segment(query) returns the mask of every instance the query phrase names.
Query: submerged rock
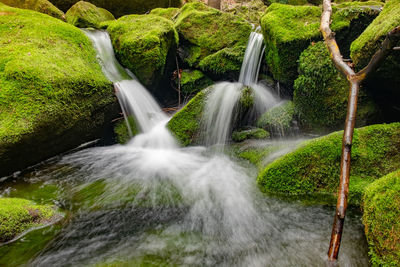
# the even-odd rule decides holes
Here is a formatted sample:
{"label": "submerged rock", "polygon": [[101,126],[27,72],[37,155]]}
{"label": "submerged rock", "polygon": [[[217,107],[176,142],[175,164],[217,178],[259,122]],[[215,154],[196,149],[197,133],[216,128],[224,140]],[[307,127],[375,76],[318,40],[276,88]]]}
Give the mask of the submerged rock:
{"label": "submerged rock", "polygon": [[185,51],[184,60],[190,67],[199,68],[211,76],[228,78],[227,76],[237,79],[243,59],[247,43],[251,30],[251,25],[245,20],[239,17],[209,7],[199,2],[187,3],[181,10],[180,14],[176,20],[175,26],[181,38],[181,44]]}
{"label": "submerged rock", "polygon": [[110,23],[107,29],[110,34],[116,56],[120,63],[125,67],[129,68],[146,87],[157,87],[162,79],[169,73],[167,70],[167,58],[173,58],[179,40],[178,35],[174,28],[173,24],[169,19],[154,15],[131,15],[122,17],[116,21]]}
{"label": "submerged rock", "polygon": [[[104,8],[109,11],[117,17],[129,14],[143,14],[148,12],[156,8],[180,7],[183,1],[179,0],[111,0],[89,0],[87,1],[99,7]],[[53,4],[65,12],[72,7],[76,3],[80,0],[50,0]]]}
{"label": "submerged rock", "polygon": [[373,266],[400,266],[400,220],[400,169],[370,184],[365,190],[363,201],[363,223],[365,226],[365,232],[370,249],[369,254],[371,258],[371,262]]}
{"label": "submerged rock", "polygon": [[[258,176],[258,183],[267,191],[276,193],[295,194],[301,194],[321,192],[336,194],[339,183],[342,136],[343,131],[333,133],[329,135],[304,142],[298,149],[276,160],[267,166]],[[354,203],[359,203],[361,194],[365,186],[372,181],[400,168],[400,123],[374,125],[356,129],[354,133],[354,138],[352,148],[352,159],[350,183],[350,201]]]}
{"label": "submerged rock", "polygon": [[58,220],[62,215],[57,214],[54,206],[46,205],[38,205],[31,201],[18,198],[0,198],[0,242],[6,242],[11,240],[31,228],[45,225]]}
{"label": "submerged rock", "polygon": [[[336,68],[332,62],[327,49],[323,42],[319,42],[311,45],[300,55],[299,64],[299,77],[295,80],[294,87],[294,95],[293,100],[300,123],[303,129],[310,132],[321,133],[342,129],[346,118],[348,97],[349,85],[347,80]],[[358,99],[358,107],[356,121],[356,126],[359,127],[376,122],[379,118],[379,110],[371,97],[367,93],[364,87],[361,87]]]}
{"label": "submerged rock", "polygon": [[72,6],[66,13],[66,18],[67,22],[77,27],[82,28],[100,28],[100,23],[111,20],[115,19],[113,15],[108,11],[102,8],[99,8],[92,4],[88,2],[83,1],[79,1],[79,2]]}
{"label": "submerged rock", "polygon": [[19,8],[28,9],[43,13],[51,16],[56,18],[64,20],[66,18],[65,17],[64,13],[47,0],[0,0],[0,2],[1,2],[9,6]]}
{"label": "submerged rock", "polygon": [[0,24],[7,26],[0,28],[0,67],[0,134],[0,176],[6,175],[51,157],[100,136],[103,128],[117,113],[115,107],[116,99],[113,93],[112,85],[103,74],[90,40],[78,28],[51,17],[33,11],[11,8],[0,3]]}
{"label": "submerged rock", "polygon": [[[321,14],[321,8],[313,6],[295,6],[273,3],[267,10],[261,21],[261,25],[266,46],[265,54],[266,62],[270,71],[273,75],[274,79],[287,85],[291,85],[297,76],[297,61],[302,51],[306,49],[312,41],[317,41],[322,40],[322,36],[319,30]],[[336,34],[336,38],[343,54],[347,57],[350,44],[368,25],[379,13],[379,8],[382,4],[378,2],[352,2],[337,5],[333,7],[333,11],[331,28]]]}
{"label": "submerged rock", "polygon": [[266,131],[264,129],[258,128],[252,128],[250,129],[242,130],[238,131],[234,131],[232,134],[232,140],[236,142],[241,142],[248,139],[265,139],[270,137],[270,134]]}

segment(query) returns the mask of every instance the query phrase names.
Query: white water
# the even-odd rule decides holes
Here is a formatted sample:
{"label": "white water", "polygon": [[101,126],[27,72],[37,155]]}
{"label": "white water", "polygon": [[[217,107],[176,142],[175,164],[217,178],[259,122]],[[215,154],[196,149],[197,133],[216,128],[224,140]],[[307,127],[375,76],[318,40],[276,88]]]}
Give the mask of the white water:
{"label": "white water", "polygon": [[251,86],[258,81],[258,77],[259,71],[260,69],[262,56],[265,48],[263,44],[263,38],[262,34],[258,33],[257,30],[250,34],[250,35],[246,50],[239,77],[239,82],[246,86]]}

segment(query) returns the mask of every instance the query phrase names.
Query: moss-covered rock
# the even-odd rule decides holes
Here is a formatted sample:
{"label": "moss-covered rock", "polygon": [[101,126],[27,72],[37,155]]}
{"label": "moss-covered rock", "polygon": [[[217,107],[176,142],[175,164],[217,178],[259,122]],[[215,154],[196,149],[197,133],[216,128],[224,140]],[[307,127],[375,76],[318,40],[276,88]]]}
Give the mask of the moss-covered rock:
{"label": "moss-covered rock", "polygon": [[176,17],[180,10],[179,8],[169,7],[171,8],[156,8],[152,10],[151,10],[150,14],[160,16],[171,20]]}
{"label": "moss-covered rock", "polygon": [[80,1],[74,5],[67,11],[66,16],[66,21],[71,24],[77,27],[82,28],[100,28],[100,23],[111,20],[115,19],[113,15],[108,11],[102,8],[99,8],[92,4],[84,1]]}
{"label": "moss-covered rock", "polygon": [[111,83],[103,74],[90,40],[77,28],[52,17],[34,11],[12,8],[0,3],[0,44],[0,129],[0,176],[8,174],[20,169],[39,162],[49,157],[73,148],[84,142],[100,136],[102,129],[117,113],[114,109],[116,101]]}
{"label": "moss-covered rock", "polygon": [[[321,14],[321,8],[312,6],[295,6],[273,3],[267,10],[261,21],[261,25],[266,46],[265,54],[266,62],[275,79],[287,85],[291,85],[297,76],[297,61],[302,51],[306,49],[312,41],[318,41],[323,39],[319,30]],[[348,52],[350,44],[368,25],[379,13],[378,7],[382,5],[380,2],[352,2],[334,6],[333,11],[331,29],[336,32],[336,37],[342,52],[346,56]]]}
{"label": "moss-covered rock", "polygon": [[[299,61],[299,77],[295,80],[294,87],[294,95],[293,100],[302,128],[308,131],[319,133],[334,130],[342,129],[346,117],[349,86],[347,79],[336,69],[330,58],[328,50],[323,42],[319,42],[309,46],[301,55]],[[360,89],[358,101],[358,108],[356,122],[357,127],[361,127],[376,121],[379,116],[379,110],[372,99],[363,88]]]}
{"label": "moss-covered rock", "polygon": [[[366,66],[373,55],[380,47],[388,32],[400,25],[400,0],[391,0],[386,2],[382,12],[368,27],[351,45],[351,57],[355,65],[357,70],[359,70]],[[386,108],[385,116],[389,117],[393,112],[397,112],[393,119],[397,121],[400,114],[398,107],[398,100],[400,97],[400,51],[393,51],[390,54],[375,72],[370,75],[364,83],[369,89],[373,93],[382,99],[382,107]],[[400,47],[400,42],[396,45]]]}
{"label": "moss-covered rock", "polygon": [[363,208],[364,212],[363,217],[363,222],[365,226],[365,231],[370,250],[371,262],[373,266],[400,266],[400,201],[400,170],[397,170],[374,182],[366,188],[363,200]]}
{"label": "moss-covered rock", "polygon": [[11,240],[20,234],[21,234],[31,228],[43,225],[48,223],[52,221],[56,215],[55,208],[49,205],[38,205],[31,201],[23,199],[17,198],[0,198],[0,242],[5,242]]}
{"label": "moss-covered rock", "polygon": [[239,17],[209,7],[199,2],[187,3],[181,10],[181,12],[176,21],[175,26],[181,37],[182,41],[181,43],[184,48],[187,55],[184,57],[184,61],[191,67],[199,68],[212,76],[219,76],[234,75],[236,79],[239,73],[249,35],[251,31],[251,24]]}
{"label": "moss-covered rock", "polygon": [[200,71],[198,70],[183,70],[181,74],[180,85],[181,83],[181,91],[186,94],[189,94],[196,93],[209,86],[214,82]]}
{"label": "moss-covered rock", "polygon": [[204,90],[200,92],[193,98],[179,111],[171,118],[167,125],[168,128],[174,135],[183,146],[186,146],[193,143],[196,143],[198,136],[199,131],[201,124],[201,120],[205,103],[205,100],[208,93],[208,89],[204,89]]}
{"label": "moss-covered rock", "polygon": [[[298,149],[276,160],[266,167],[258,176],[258,182],[265,190],[278,193],[295,194],[300,194],[317,192],[336,193],[339,184],[341,152],[342,132],[336,132],[329,135],[319,138],[304,142]],[[354,138],[352,148],[352,155],[350,185],[350,193],[356,188],[358,192],[361,185],[365,186],[371,181],[400,168],[400,123],[374,125],[356,129],[354,133]],[[353,196],[360,196],[360,194],[354,194]]]}
{"label": "moss-covered rock", "polygon": [[66,18],[65,17],[64,13],[47,0],[0,0],[0,2],[1,2],[11,7],[21,8],[26,9],[28,9],[43,13],[51,16],[56,18],[64,20]]}
{"label": "moss-covered rock", "polygon": [[[117,17],[129,14],[144,14],[156,8],[180,7],[183,1],[179,0],[111,0],[89,0],[87,1],[99,7],[104,8],[109,11]],[[80,0],[50,0],[53,4],[65,12]]]}
{"label": "moss-covered rock", "polygon": [[129,68],[146,87],[157,87],[160,81],[168,72],[166,69],[166,62],[168,57],[175,52],[178,42],[178,35],[174,28],[173,24],[169,19],[154,15],[131,15],[122,17],[116,21],[112,22],[107,29],[110,34],[117,58],[123,66]]}
{"label": "moss-covered rock", "polygon": [[247,129],[238,131],[234,131],[232,134],[232,140],[235,142],[241,142],[248,139],[265,139],[270,137],[270,134],[266,131],[264,129],[258,128],[249,128],[251,129]]}
{"label": "moss-covered rock", "polygon": [[273,133],[279,135],[283,136],[289,133],[292,126],[292,122],[294,121],[294,115],[295,111],[293,101],[287,101],[279,104],[279,105],[272,108],[260,116],[256,123],[258,127],[261,127],[268,130]]}
{"label": "moss-covered rock", "polygon": [[127,121],[125,120],[121,120],[117,122],[114,126],[114,131],[117,143],[123,144],[127,143],[131,138],[133,136],[137,135],[139,132],[137,125],[133,117],[128,117],[129,128],[128,130]]}
{"label": "moss-covered rock", "polygon": [[227,8],[224,9],[224,11],[243,18],[244,19],[255,25],[259,25],[260,21],[260,19],[264,13],[267,7],[261,0],[254,0],[252,1],[238,2],[230,4]]}

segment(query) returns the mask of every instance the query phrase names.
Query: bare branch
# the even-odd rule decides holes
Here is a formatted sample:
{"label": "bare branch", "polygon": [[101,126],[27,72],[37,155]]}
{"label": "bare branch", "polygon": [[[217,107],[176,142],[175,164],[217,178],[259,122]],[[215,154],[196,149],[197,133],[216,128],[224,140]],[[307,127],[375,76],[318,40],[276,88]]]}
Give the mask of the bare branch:
{"label": "bare branch", "polygon": [[384,41],[382,42],[381,47],[373,56],[367,66],[360,71],[356,74],[359,78],[360,81],[364,80],[371,72],[375,71],[388,55],[395,47],[395,46],[400,39],[400,25],[389,32],[386,37]]}

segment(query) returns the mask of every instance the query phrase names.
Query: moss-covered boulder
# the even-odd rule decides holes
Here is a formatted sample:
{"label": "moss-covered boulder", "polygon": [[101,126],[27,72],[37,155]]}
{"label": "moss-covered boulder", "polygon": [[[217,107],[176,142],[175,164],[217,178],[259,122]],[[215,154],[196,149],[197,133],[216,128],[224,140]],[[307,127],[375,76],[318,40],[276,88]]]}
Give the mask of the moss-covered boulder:
{"label": "moss-covered boulder", "polygon": [[32,10],[46,14],[56,18],[64,20],[65,18],[64,12],[63,12],[56,7],[50,2],[47,0],[0,0],[0,2],[1,2],[9,6],[19,8]]}
{"label": "moss-covered boulder", "polygon": [[162,78],[168,74],[167,67],[167,58],[174,56],[178,42],[178,35],[174,28],[172,21],[162,17],[154,15],[128,15],[120,18],[110,24],[107,29],[110,34],[113,46],[117,57],[120,63],[131,70],[146,87],[157,87]]}
{"label": "moss-covered boulder", "polygon": [[150,14],[160,16],[169,19],[173,19],[177,16],[180,11],[180,9],[178,8],[171,7],[169,8],[156,8],[152,10],[151,10]]}
{"label": "moss-covered boulder", "polygon": [[196,143],[199,136],[199,132],[201,124],[201,120],[203,113],[205,101],[206,97],[208,93],[208,89],[203,89],[205,90],[201,91],[193,98],[179,111],[171,118],[167,125],[168,128],[183,146],[186,146],[190,144]]}
{"label": "moss-covered boulder", "polygon": [[[265,58],[270,71],[275,79],[287,85],[291,85],[297,76],[297,61],[301,53],[309,46],[312,41],[318,41],[323,39],[319,30],[321,14],[321,8],[313,6],[295,6],[273,3],[267,10],[261,21],[261,25],[266,47]],[[333,11],[331,29],[336,32],[336,37],[343,54],[347,57],[351,41],[355,40],[358,36],[379,13],[379,8],[382,4],[378,2],[351,2],[334,6]]]}
{"label": "moss-covered boulder", "polygon": [[260,117],[256,122],[257,126],[268,130],[275,135],[282,136],[289,134],[293,125],[294,120],[294,115],[295,111],[293,101],[285,101],[267,111],[263,114]]}
{"label": "moss-covered boulder", "polygon": [[231,4],[224,9],[224,11],[230,13],[234,15],[239,16],[246,20],[255,25],[259,25],[261,17],[262,17],[267,7],[262,0],[253,0],[253,1],[237,2]]}
{"label": "moss-covered boulder", "polygon": [[[278,159],[267,166],[258,176],[258,183],[266,190],[271,192],[291,194],[299,194],[319,192],[332,193],[336,193],[339,182],[342,136],[342,132],[336,132],[329,135],[308,141],[306,141],[296,150]],[[354,133],[354,138],[352,148],[352,155],[350,185],[350,199],[359,201],[360,194],[358,192],[372,181],[400,168],[400,123],[374,125],[356,129]]]}
{"label": "moss-covered boulder", "polygon": [[[181,86],[181,92],[185,94],[189,94],[196,93],[209,86],[214,82],[199,70],[183,70],[181,74],[180,84]],[[177,78],[176,81],[178,81]]]}
{"label": "moss-covered boulder", "polygon": [[18,198],[4,198],[0,197],[0,242],[5,242],[11,240],[26,231],[33,227],[37,227],[51,222],[56,220],[60,217],[53,206],[47,205],[38,205],[31,201]]}
{"label": "moss-covered boulder", "polygon": [[[373,55],[380,47],[388,32],[400,25],[400,0],[391,0],[386,2],[382,12],[368,27],[351,45],[351,57],[355,65],[357,70],[359,70],[366,66]],[[376,95],[378,99],[381,99],[382,106],[386,110],[385,114],[388,118],[391,114],[395,114],[392,118],[397,121],[400,115],[400,111],[398,109],[398,100],[400,97],[400,50],[392,51],[390,54],[374,73],[372,73],[364,83],[372,93]],[[400,47],[400,42],[396,45]]]}
{"label": "moss-covered boulder", "polygon": [[400,266],[400,201],[400,170],[397,170],[374,182],[366,188],[363,200],[363,222],[365,226],[365,232],[369,245],[372,266]]}
{"label": "moss-covered boulder", "polygon": [[[342,129],[346,117],[349,86],[347,79],[336,69],[330,58],[328,50],[323,42],[319,42],[309,46],[301,55],[299,61],[299,77],[295,80],[294,87],[294,95],[293,100],[299,120],[304,130],[319,133],[334,130]],[[379,115],[379,111],[373,100],[362,87],[359,94],[357,115],[356,122],[357,127],[364,126],[378,120]]]}
{"label": "moss-covered boulder", "polygon": [[33,11],[13,8],[0,4],[0,37],[0,121],[0,176],[6,175],[77,146],[82,143],[99,137],[105,124],[109,123],[117,113],[115,109],[116,98],[113,93],[112,85],[103,74],[91,42],[78,28],[46,15]]}
{"label": "moss-covered boulder", "polygon": [[265,139],[270,137],[270,136],[269,132],[268,132],[263,129],[259,128],[249,128],[251,129],[247,129],[236,131],[235,130],[232,134],[232,140],[235,142],[241,142],[248,139]]}
{"label": "moss-covered boulder", "polygon": [[224,77],[232,77],[236,79],[238,77],[246,46],[251,30],[251,25],[245,20],[239,17],[209,7],[199,2],[187,3],[181,10],[180,14],[177,18],[175,26],[181,38],[181,44],[185,51],[184,60],[190,67],[199,68],[211,76]]}
{"label": "moss-covered boulder", "polygon": [[79,1],[79,2],[72,6],[66,13],[66,21],[71,24],[77,27],[82,28],[100,28],[100,24],[105,21],[111,20],[115,19],[113,15],[108,11],[102,8],[99,8],[92,4],[88,2],[83,1]]}
{"label": "moss-covered boulder", "polygon": [[[144,14],[151,11],[153,9],[157,8],[180,7],[183,2],[180,0],[111,0],[89,0],[87,1],[97,6],[108,10],[117,17],[129,14]],[[53,4],[65,12],[72,7],[76,3],[80,0],[50,0]]]}
{"label": "moss-covered boulder", "polygon": [[[131,138],[139,133],[139,130],[134,118],[130,116],[126,119],[117,121],[115,125],[114,124],[114,129],[115,139],[118,143],[123,144],[127,143]],[[127,123],[128,125],[129,123],[129,129],[128,127]]]}

